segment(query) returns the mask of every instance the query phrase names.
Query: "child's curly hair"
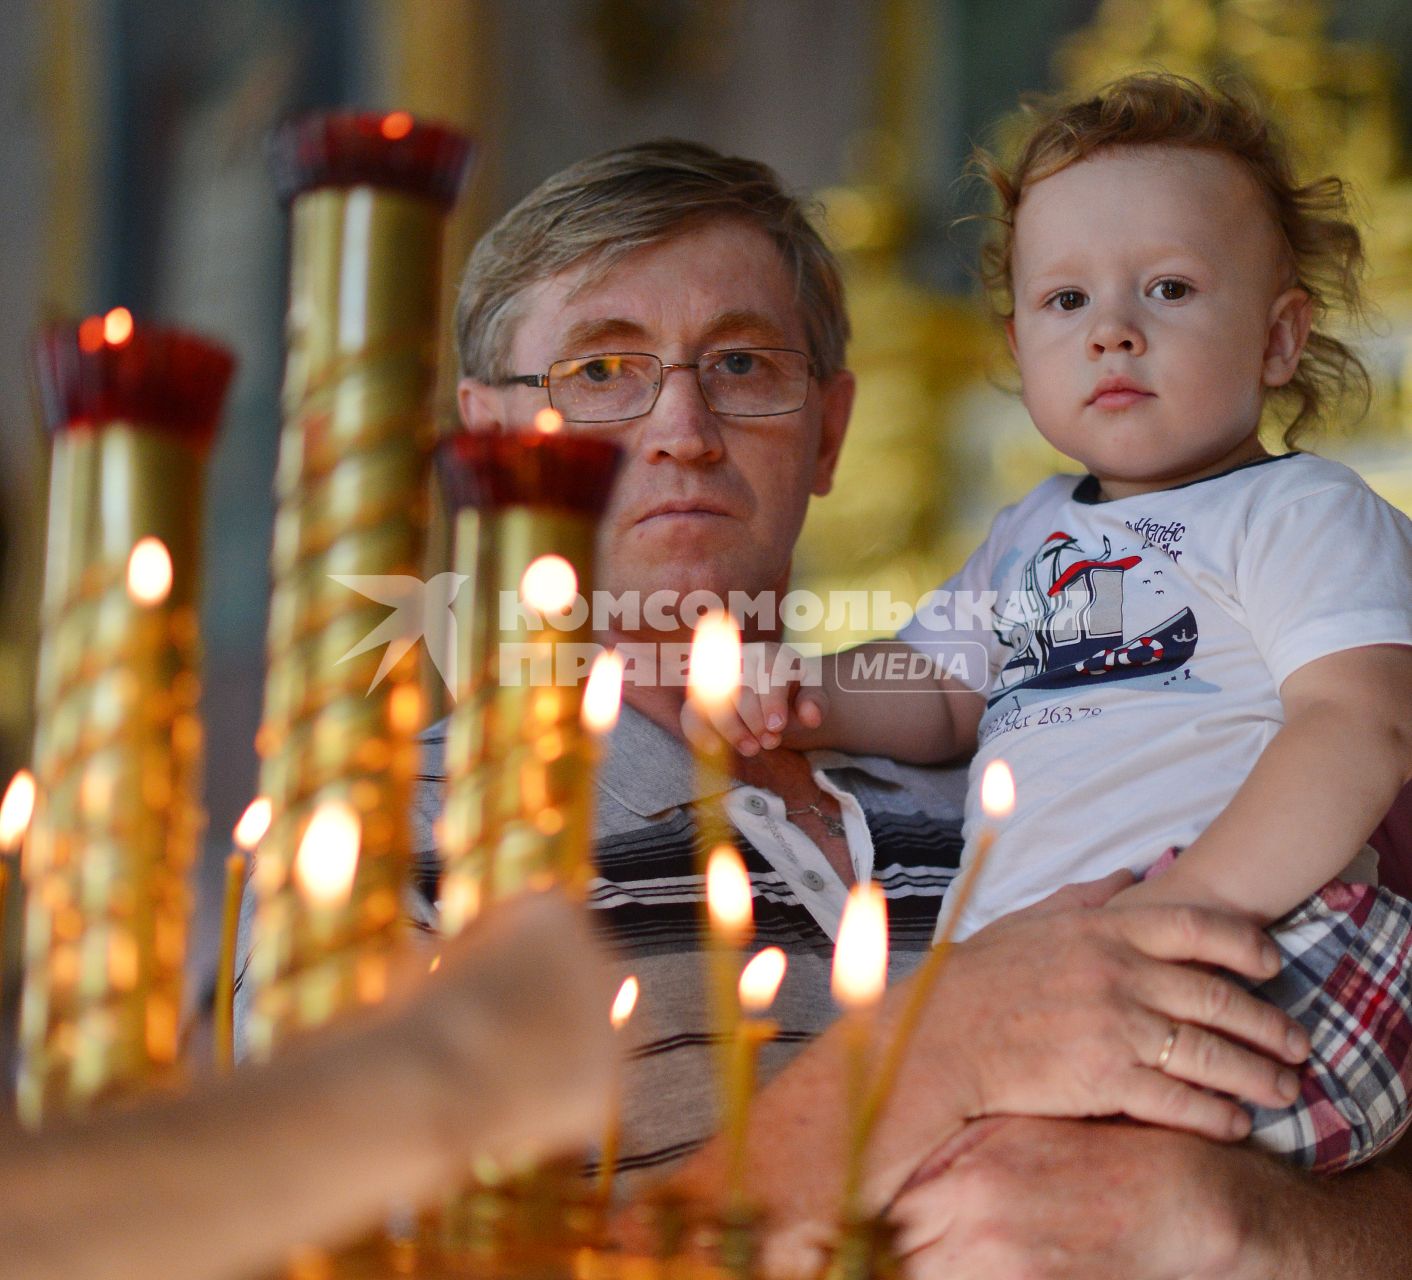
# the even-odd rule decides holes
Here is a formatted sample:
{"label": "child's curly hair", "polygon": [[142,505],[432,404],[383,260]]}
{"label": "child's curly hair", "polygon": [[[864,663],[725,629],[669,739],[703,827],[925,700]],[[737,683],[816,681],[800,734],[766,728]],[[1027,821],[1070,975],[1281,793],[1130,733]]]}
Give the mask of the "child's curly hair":
{"label": "child's curly hair", "polygon": [[981,251],[981,278],[1001,319],[1013,316],[1010,274],[1015,212],[1025,191],[1033,184],[1106,147],[1149,145],[1185,146],[1227,152],[1243,162],[1254,177],[1288,246],[1296,283],[1309,294],[1314,307],[1313,326],[1292,381],[1270,393],[1287,422],[1284,438],[1286,446],[1350,398],[1365,412],[1371,395],[1368,371],[1351,347],[1322,329],[1333,306],[1357,320],[1365,313],[1361,282],[1364,265],[1363,240],[1351,217],[1347,187],[1337,176],[1327,176],[1301,186],[1296,180],[1287,142],[1247,93],[1207,88],[1185,77],[1148,71],[1120,78],[1083,101],[1028,99],[1021,106],[1030,123],[1010,166],[978,147],[972,155],[972,169],[988,183],[998,199],[999,211],[988,218],[994,229]]}

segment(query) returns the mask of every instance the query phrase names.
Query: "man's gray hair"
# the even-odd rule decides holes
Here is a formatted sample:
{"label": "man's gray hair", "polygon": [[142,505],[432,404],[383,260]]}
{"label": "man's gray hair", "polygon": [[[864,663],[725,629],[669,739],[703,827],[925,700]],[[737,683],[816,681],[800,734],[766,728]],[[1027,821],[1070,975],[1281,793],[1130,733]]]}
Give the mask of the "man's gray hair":
{"label": "man's gray hair", "polygon": [[579,263],[592,261],[595,279],[632,250],[673,237],[692,223],[719,217],[735,217],[758,226],[773,238],[793,279],[817,376],[827,377],[843,367],[849,330],[838,263],[811,219],[811,208],[785,190],[777,174],[763,163],[724,155],[697,143],[664,138],[610,151],[583,161],[551,177],[515,206],[479,241],[467,264],[456,307],[456,335],[462,375],[490,384],[516,373],[543,371],[510,370],[507,364],[519,299],[527,288]]}

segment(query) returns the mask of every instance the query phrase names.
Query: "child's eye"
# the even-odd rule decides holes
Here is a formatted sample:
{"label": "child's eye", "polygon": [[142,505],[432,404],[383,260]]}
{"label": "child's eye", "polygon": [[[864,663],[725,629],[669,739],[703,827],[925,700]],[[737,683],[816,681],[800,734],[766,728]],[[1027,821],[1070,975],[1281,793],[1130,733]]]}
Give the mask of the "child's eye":
{"label": "child's eye", "polygon": [[1191,291],[1191,286],[1182,280],[1174,279],[1164,279],[1157,282],[1149,292],[1167,301],[1177,301],[1187,296]]}
{"label": "child's eye", "polygon": [[1064,289],[1051,296],[1046,305],[1052,306],[1057,305],[1061,310],[1068,311],[1076,310],[1083,305],[1085,296],[1081,291],[1074,289]]}

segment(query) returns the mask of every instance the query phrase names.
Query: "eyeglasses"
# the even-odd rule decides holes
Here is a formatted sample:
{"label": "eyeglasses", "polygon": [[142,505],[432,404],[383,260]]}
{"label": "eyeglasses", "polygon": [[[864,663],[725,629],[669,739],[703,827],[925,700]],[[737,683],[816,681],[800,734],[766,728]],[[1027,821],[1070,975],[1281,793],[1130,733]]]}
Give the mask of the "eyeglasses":
{"label": "eyeglasses", "polygon": [[674,369],[693,369],[706,406],[715,414],[739,417],[762,417],[793,413],[804,406],[814,368],[809,356],[797,350],[752,348],[704,352],[696,362],[666,363],[649,353],[608,353],[554,361],[544,375],[514,375],[499,382],[499,386],[520,385],[547,389],[550,404],[567,422],[604,423],[634,419],[650,413],[658,398],[666,371]]}

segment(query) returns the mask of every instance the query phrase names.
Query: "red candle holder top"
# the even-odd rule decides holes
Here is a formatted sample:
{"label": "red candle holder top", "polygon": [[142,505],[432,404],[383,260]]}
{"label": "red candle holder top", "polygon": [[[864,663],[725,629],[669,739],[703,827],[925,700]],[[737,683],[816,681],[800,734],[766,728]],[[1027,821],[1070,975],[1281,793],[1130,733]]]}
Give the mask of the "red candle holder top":
{"label": "red candle holder top", "polygon": [[587,435],[527,431],[514,433],[462,432],[442,439],[438,448],[438,464],[444,491],[452,508],[472,506],[484,511],[514,506],[551,506],[596,518],[604,512],[624,456],[623,448],[609,440]]}
{"label": "red candle holder top", "polygon": [[448,208],[455,203],[469,168],[473,150],[470,138],[448,126],[416,120],[407,112],[399,111],[386,114],[349,112],[320,113],[293,120],[275,130],[269,144],[270,162],[278,195],[287,204],[303,193],[319,188],[369,185],[400,190],[441,203]]}
{"label": "red candle holder top", "polygon": [[91,316],[80,323],[47,327],[36,338],[33,353],[43,416],[50,432],[100,428],[116,423],[170,433],[202,451],[210,447],[236,362],[231,352],[197,335],[182,331],[136,324],[126,308],[117,308],[102,316]]}

